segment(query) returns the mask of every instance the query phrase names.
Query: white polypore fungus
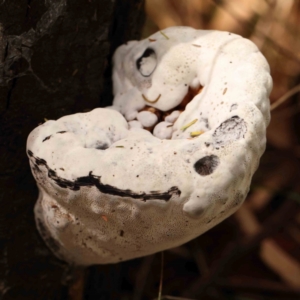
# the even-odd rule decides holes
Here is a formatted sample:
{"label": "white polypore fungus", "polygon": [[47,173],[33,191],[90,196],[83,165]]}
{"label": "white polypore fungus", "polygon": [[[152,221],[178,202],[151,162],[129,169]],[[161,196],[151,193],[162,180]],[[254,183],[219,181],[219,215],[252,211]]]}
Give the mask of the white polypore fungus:
{"label": "white polypore fungus", "polygon": [[113,109],[96,109],[91,112],[67,116],[55,121],[48,121],[33,130],[28,139],[27,150],[33,174],[37,182],[40,193],[35,209],[36,220],[40,233],[56,255],[68,262],[83,265],[117,262],[146,255],[177,246],[194,238],[217,224],[236,211],[246,197],[252,176],[256,169],[265,147],[265,135],[270,116],[268,98],[272,84],[267,62],[254,44],[240,36],[226,32],[196,30],[185,27],[173,27],[157,33],[140,42],[130,42],[117,50],[114,57],[114,97]]}

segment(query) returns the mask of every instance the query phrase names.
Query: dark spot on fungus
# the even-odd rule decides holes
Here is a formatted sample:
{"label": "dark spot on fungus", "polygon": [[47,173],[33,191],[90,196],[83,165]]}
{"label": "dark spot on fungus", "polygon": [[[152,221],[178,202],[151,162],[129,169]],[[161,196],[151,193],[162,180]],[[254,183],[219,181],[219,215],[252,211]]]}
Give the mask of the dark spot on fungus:
{"label": "dark spot on fungus", "polygon": [[244,193],[242,193],[238,191],[234,197],[234,206],[238,206],[239,205],[243,202],[245,198],[243,194]]}
{"label": "dark spot on fungus", "polygon": [[53,170],[49,169],[48,172],[48,177],[51,177],[56,176],[56,172]]}
{"label": "dark spot on fungus", "polygon": [[197,173],[203,176],[206,176],[212,174],[219,164],[220,160],[219,159],[216,155],[209,155],[211,156],[206,156],[200,159],[194,164],[194,168]]}
{"label": "dark spot on fungus", "polygon": [[122,230],[121,229],[119,234],[122,238],[124,235],[124,231]]}
{"label": "dark spot on fungus", "polygon": [[44,142],[48,140],[53,136],[51,135],[47,136],[46,138],[44,138],[42,142]]}
{"label": "dark spot on fungus", "polygon": [[217,145],[225,145],[235,141],[244,137],[247,131],[247,129],[246,122],[238,116],[234,116],[221,123],[221,124],[215,131],[213,135],[215,139]]}
{"label": "dark spot on fungus", "polygon": [[236,104],[232,104],[230,108],[230,112],[236,109],[237,109],[238,105]]}
{"label": "dark spot on fungus", "polygon": [[207,129],[210,129],[208,118],[201,118],[200,121],[204,123],[204,124]]}
{"label": "dark spot on fungus", "polygon": [[56,133],[61,134],[68,132],[66,131],[60,131]]}
{"label": "dark spot on fungus", "polygon": [[96,146],[95,149],[101,150],[105,150],[110,146],[106,143],[96,142]]}

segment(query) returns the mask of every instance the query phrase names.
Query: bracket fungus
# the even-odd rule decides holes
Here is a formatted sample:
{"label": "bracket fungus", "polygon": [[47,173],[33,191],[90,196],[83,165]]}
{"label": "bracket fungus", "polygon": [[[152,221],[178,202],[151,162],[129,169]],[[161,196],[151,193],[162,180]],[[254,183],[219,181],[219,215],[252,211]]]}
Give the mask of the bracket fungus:
{"label": "bracket fungus", "polygon": [[247,195],[253,173],[257,168],[266,143],[266,129],[270,118],[268,98],[272,85],[268,63],[252,42],[237,35],[226,32],[197,30],[186,27],[172,27],[141,41],[132,41],[118,48],[114,56],[113,80],[115,97],[111,107],[99,108],[87,113],[80,113],[63,117],[56,121],[48,121],[34,129],[28,137],[27,151],[32,171],[40,191],[35,210],[37,226],[44,240],[57,256],[71,263],[82,265],[113,263],[146,255],[182,244],[198,236],[223,220],[237,210]]}

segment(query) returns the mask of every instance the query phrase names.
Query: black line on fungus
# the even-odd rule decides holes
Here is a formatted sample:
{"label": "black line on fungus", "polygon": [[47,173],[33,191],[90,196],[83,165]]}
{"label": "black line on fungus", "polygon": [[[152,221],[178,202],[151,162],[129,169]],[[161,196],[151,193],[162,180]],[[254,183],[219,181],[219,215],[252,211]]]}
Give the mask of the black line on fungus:
{"label": "black line on fungus", "polygon": [[50,168],[45,160],[34,156],[32,151],[28,150],[27,152],[33,161],[34,160],[36,165],[43,165],[48,171],[48,177],[52,179],[56,184],[62,188],[67,188],[75,191],[80,190],[81,187],[90,187],[95,186],[101,193],[117,196],[124,197],[128,197],[144,201],[151,200],[160,200],[169,201],[172,197],[174,195],[180,196],[181,192],[178,188],[174,186],[165,192],[156,191],[152,191],[149,193],[141,192],[143,193],[137,193],[128,189],[123,190],[118,188],[111,185],[101,183],[101,176],[93,175],[91,170],[87,176],[80,177],[73,181],[58,176],[56,172]]}
{"label": "black line on fungus", "polygon": [[46,142],[45,141],[50,139],[52,136],[53,135],[51,135],[47,136],[46,138],[44,138],[42,142]]}
{"label": "black line on fungus", "polygon": [[60,131],[56,133],[62,134],[68,132],[66,131]]}
{"label": "black line on fungus", "polygon": [[96,143],[96,145],[95,149],[100,150],[104,150],[108,149],[109,145],[107,143],[103,143],[100,142]]}

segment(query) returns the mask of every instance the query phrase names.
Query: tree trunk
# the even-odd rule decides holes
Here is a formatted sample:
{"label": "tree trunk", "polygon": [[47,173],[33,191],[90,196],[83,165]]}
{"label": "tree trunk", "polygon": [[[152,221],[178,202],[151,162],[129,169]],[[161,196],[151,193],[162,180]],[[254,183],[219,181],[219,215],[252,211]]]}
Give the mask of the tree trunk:
{"label": "tree trunk", "polygon": [[[111,84],[111,56],[117,46],[131,39],[138,39],[143,21],[143,0],[0,0],[0,186],[0,299],[11,299],[50,300],[59,299],[113,299],[118,287],[115,278],[119,276],[121,267],[111,266],[104,266],[99,273],[95,267],[91,268],[88,276],[81,276],[85,272],[80,270],[75,272],[69,266],[55,258],[47,248],[37,232],[34,221],[33,208],[38,194],[34,179],[31,174],[25,150],[27,136],[44,118],[55,119],[68,114],[90,110],[96,107],[109,105],[112,101]],[[83,298],[80,291],[72,297],[72,290],[79,291],[82,278],[89,278]],[[79,283],[77,287],[75,274],[79,275]],[[69,287],[70,280],[76,283]],[[113,283],[113,288],[108,282]]]}

